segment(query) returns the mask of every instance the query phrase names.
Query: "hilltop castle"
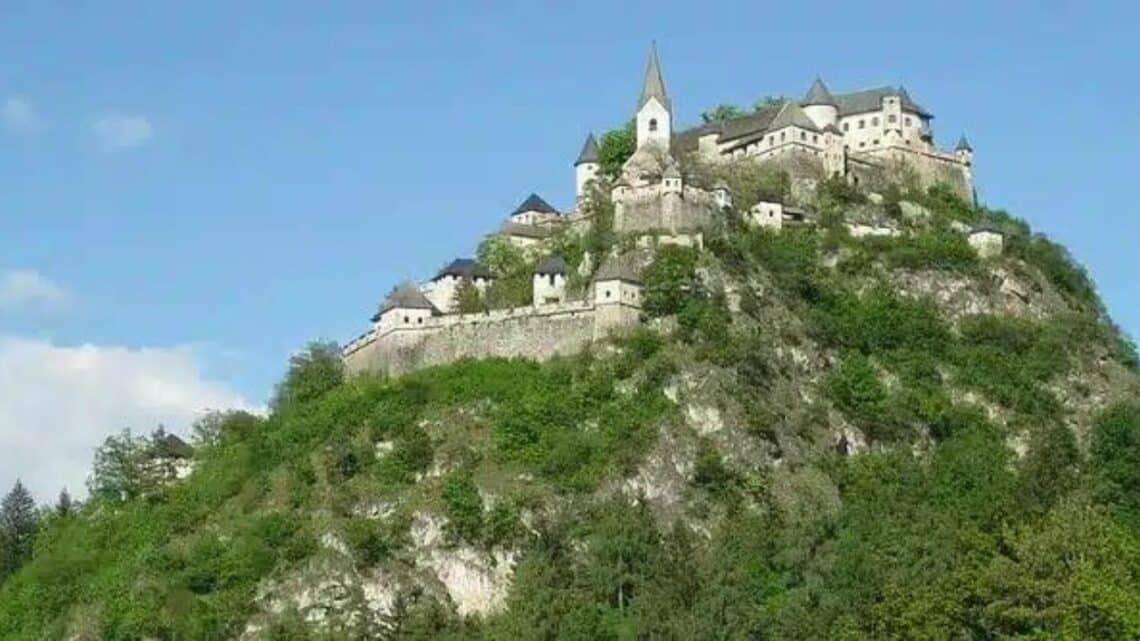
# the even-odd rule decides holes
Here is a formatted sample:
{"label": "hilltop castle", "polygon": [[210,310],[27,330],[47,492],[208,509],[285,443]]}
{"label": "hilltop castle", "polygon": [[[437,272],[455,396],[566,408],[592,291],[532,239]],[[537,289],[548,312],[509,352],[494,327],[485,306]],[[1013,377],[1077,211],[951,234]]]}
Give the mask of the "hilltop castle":
{"label": "hilltop castle", "polygon": [[[583,205],[593,187],[608,184],[613,206],[613,231],[637,238],[643,249],[657,243],[701,245],[701,233],[719,212],[734,205],[726,183],[698,184],[682,170],[682,160],[693,158],[706,163],[749,161],[772,164],[788,173],[794,195],[824,178],[844,178],[852,183],[871,182],[884,173],[905,167],[923,184],[945,183],[965,198],[973,198],[972,149],[963,135],[954,150],[939,150],[934,144],[931,113],[915,102],[904,88],[886,87],[834,95],[818,77],[801,101],[777,100],[746,115],[675,132],[673,109],[655,46],[650,52],[635,118],[636,147],[617,177],[602,182],[598,141],[589,134],[575,162],[576,207],[563,213],[533,193],[508,215],[496,234],[538,259],[532,273],[532,302],[529,306],[478,313],[458,313],[457,295],[463,282],[483,294],[497,276],[471,258],[456,259],[423,284],[404,283],[393,289],[372,318],[373,327],[344,347],[343,355],[349,372],[375,371],[395,374],[465,358],[494,356],[542,358],[573,353],[612,333],[636,326],[641,320],[641,270],[651,258],[646,250],[604,257],[583,292],[571,297],[566,286],[573,272],[561,256],[543,256],[549,239],[561,233],[586,231],[592,222]],[[807,222],[808,213],[790,203],[760,200],[744,214],[752,224],[775,228]],[[889,228],[852,227],[853,235],[893,233]]]}

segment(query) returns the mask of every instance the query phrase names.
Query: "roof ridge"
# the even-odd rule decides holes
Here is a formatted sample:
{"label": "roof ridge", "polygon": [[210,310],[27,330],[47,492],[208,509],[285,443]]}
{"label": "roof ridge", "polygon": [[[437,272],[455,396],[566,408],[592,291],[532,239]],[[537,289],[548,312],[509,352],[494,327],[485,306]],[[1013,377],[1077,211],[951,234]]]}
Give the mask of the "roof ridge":
{"label": "roof ridge", "polygon": [[667,111],[671,111],[671,104],[666,91],[657,51],[656,42],[652,41],[651,47],[641,94],[638,106],[639,111],[652,98],[657,99]]}

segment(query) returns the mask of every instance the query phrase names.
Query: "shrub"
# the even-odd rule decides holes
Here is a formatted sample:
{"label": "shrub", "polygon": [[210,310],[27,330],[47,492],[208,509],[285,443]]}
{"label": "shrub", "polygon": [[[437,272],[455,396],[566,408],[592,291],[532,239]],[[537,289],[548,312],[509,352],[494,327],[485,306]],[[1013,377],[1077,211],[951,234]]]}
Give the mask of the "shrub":
{"label": "shrub", "polygon": [[448,520],[446,528],[453,540],[474,543],[480,542],[484,525],[483,502],[470,471],[458,470],[450,473],[444,479],[441,493],[444,509],[444,513]]}
{"label": "shrub", "polygon": [[666,316],[679,313],[691,299],[704,297],[705,293],[696,271],[699,255],[697,249],[677,246],[666,246],[659,250],[652,264],[647,267],[644,274],[645,294],[643,302],[644,309],[651,316]]}
{"label": "shrub", "polygon": [[979,265],[979,257],[963,235],[947,231],[920,234],[891,240],[884,242],[884,251],[887,261],[892,267],[916,270],[929,269],[948,271],[971,271]]}
{"label": "shrub", "polygon": [[899,429],[895,418],[891,413],[891,406],[886,388],[880,381],[875,366],[864,356],[857,353],[851,353],[843,359],[840,365],[829,375],[824,384],[825,393],[849,419],[864,431],[869,439],[878,441],[891,440],[898,436]]}
{"label": "shrub", "polygon": [[1100,501],[1132,520],[1135,524],[1140,525],[1140,403],[1124,402],[1111,406],[1094,418],[1090,452],[1096,495]]}

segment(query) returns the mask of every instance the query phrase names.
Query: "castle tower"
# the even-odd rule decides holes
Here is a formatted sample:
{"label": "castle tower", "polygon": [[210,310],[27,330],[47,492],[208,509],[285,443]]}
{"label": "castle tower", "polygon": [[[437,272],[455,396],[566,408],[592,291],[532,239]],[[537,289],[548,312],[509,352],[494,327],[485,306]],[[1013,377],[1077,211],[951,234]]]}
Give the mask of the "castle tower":
{"label": "castle tower", "polygon": [[671,103],[667,95],[655,44],[652,44],[636,117],[637,143],[638,150],[651,144],[667,151],[669,147],[671,135]]}
{"label": "castle tower", "polygon": [[600,266],[594,277],[593,288],[593,298],[595,313],[594,340],[600,340],[615,332],[635,327],[640,323],[641,303],[644,286],[638,270],[632,263],[631,257],[610,256]]}
{"label": "castle tower", "polygon": [[971,165],[973,157],[973,150],[964,133],[960,138],[955,148],[955,155],[959,161],[966,165]]}
{"label": "castle tower", "polygon": [[821,78],[817,76],[801,104],[806,115],[821,129],[836,125],[838,121],[838,105],[834,98]]}
{"label": "castle tower", "polygon": [[561,256],[551,255],[539,262],[532,275],[533,295],[533,304],[535,308],[564,302],[566,298],[565,293],[566,282],[569,271],[569,267]]}
{"label": "castle tower", "polygon": [[588,183],[595,178],[600,167],[598,147],[594,136],[591,132],[587,137],[580,153],[574,164],[576,184],[576,197],[580,203],[586,192]]}
{"label": "castle tower", "polygon": [[415,329],[423,326],[426,321],[439,313],[437,309],[414,283],[407,281],[395,287],[382,304],[377,312],[372,318],[377,335],[383,335],[396,330],[405,329]]}

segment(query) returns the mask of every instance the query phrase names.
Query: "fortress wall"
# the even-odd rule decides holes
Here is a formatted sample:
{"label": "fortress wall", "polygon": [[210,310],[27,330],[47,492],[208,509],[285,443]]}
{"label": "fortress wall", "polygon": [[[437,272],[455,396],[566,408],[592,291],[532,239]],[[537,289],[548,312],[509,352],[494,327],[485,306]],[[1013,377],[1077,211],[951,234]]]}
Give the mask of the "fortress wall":
{"label": "fortress wall", "polygon": [[464,358],[505,357],[521,357],[542,360],[558,355],[570,355],[578,352],[594,339],[595,312],[592,305],[579,301],[547,306],[540,309],[522,308],[495,311],[488,314],[473,314],[435,317],[429,327],[393,330],[345,355],[345,363],[350,374],[368,371],[396,375],[424,367],[444,364]]}
{"label": "fortress wall", "polygon": [[892,173],[905,166],[915,172],[922,186],[927,187],[940,183],[947,184],[961,197],[969,202],[973,201],[973,181],[970,169],[951,154],[924,151],[906,147],[895,146],[884,149],[866,152],[852,155],[852,170],[862,181],[869,180],[870,186],[883,179],[882,172]]}

